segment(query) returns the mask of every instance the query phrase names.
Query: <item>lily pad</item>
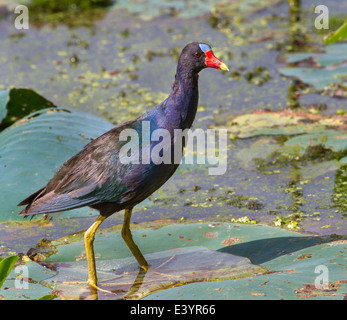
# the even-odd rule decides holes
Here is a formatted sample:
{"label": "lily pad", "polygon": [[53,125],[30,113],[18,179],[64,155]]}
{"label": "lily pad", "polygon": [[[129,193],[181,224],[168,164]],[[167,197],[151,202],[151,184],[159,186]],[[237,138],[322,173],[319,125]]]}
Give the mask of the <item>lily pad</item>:
{"label": "lily pad", "polygon": [[[246,170],[256,172],[267,183],[261,186],[266,194],[265,209],[269,215],[266,217],[276,224],[280,220],[289,222],[286,226],[291,229],[301,228],[322,234],[328,234],[327,230],[333,226],[338,226],[333,232],[345,234],[346,227],[344,222],[346,206],[344,204],[345,167],[347,152],[346,118],[344,114],[334,115],[322,114],[312,110],[308,112],[303,110],[295,111],[287,110],[276,111],[262,110],[251,113],[234,116],[225,117],[224,124],[229,125],[228,129],[234,142],[233,156],[237,159],[238,167]],[[258,220],[258,216],[254,217],[251,213],[246,213],[251,217]],[[269,189],[273,187],[277,189],[270,194]],[[250,186],[251,182],[247,182],[246,191]],[[266,212],[262,209],[259,217]],[[342,222],[337,222],[340,218]]]}
{"label": "lily pad", "polygon": [[[164,226],[158,229],[133,229],[134,239],[150,264],[148,272],[140,271],[134,258],[122,239],[120,233],[111,228],[98,231],[95,240],[96,265],[99,280],[98,299],[138,299],[146,297],[150,299],[167,299],[178,298],[197,299],[264,298],[287,299],[300,298],[301,287],[315,285],[315,269],[317,265],[325,264],[330,272],[329,282],[340,284],[336,291],[332,292],[317,291],[319,296],[341,299],[345,291],[343,261],[343,253],[346,249],[346,240],[331,241],[335,239],[304,235],[290,231],[262,225],[248,225],[232,223],[199,223],[195,224],[176,224]],[[90,299],[92,295],[86,282],[88,274],[82,234],[78,233],[40,245],[27,252],[32,258],[39,257],[38,262],[49,270],[54,270],[51,277],[46,277],[39,283],[55,290],[61,299]]]}
{"label": "lily pad", "polygon": [[337,41],[341,41],[347,37],[347,22],[345,22],[342,26],[335,31],[331,33],[330,33],[324,38],[324,42],[327,44],[331,44],[337,42]]}
{"label": "lily pad", "polygon": [[49,101],[44,98],[31,89],[19,88],[13,88],[9,90],[0,90],[0,130],[1,130],[9,126],[23,117],[28,115],[31,113],[42,109],[55,107],[52,102]]}
{"label": "lily pad", "polygon": [[[345,130],[347,122],[347,118],[344,114],[335,116],[316,114],[300,111],[283,110],[278,112],[268,111],[259,111],[249,114],[241,115],[236,117],[231,120],[229,129],[234,136],[240,138],[246,138],[262,136],[285,136],[282,143],[272,139],[266,139],[266,145],[260,142],[252,144],[251,149],[247,149],[248,151],[247,159],[254,158],[258,155],[263,159],[270,156],[275,152],[288,155],[292,158],[298,160],[304,156],[304,160],[317,158],[321,156],[326,158],[326,150],[331,150],[327,160],[342,158],[347,149],[347,136]],[[238,158],[245,158],[244,151],[241,150],[242,155]]]}
{"label": "lily pad", "polygon": [[229,123],[229,132],[239,138],[247,138],[265,135],[289,135],[287,136],[309,133],[320,133],[325,130],[331,128],[340,129],[344,128],[347,123],[347,115],[339,115],[333,116],[329,115],[315,114],[303,111],[293,111],[286,109],[279,111],[275,111],[261,110],[250,113],[237,116],[233,118]]}
{"label": "lily pad", "polygon": [[[147,260],[151,266],[147,272],[140,271],[136,263],[130,258],[102,261],[98,274],[100,279],[99,284],[98,299],[139,299],[153,292],[175,286],[179,286],[194,282],[241,278],[254,275],[261,272],[265,272],[265,268],[250,264],[249,260],[244,258],[217,252],[201,247],[189,247],[163,251],[145,255]],[[86,281],[88,273],[85,262],[81,263],[72,263],[65,267],[58,263],[49,264],[50,267],[54,267],[58,271],[58,275],[48,280],[56,283],[55,289],[59,292],[60,297],[64,299],[82,299],[89,298],[89,287]]]}
{"label": "lily pad", "polygon": [[[342,97],[347,97],[346,87],[347,85],[346,77],[347,73],[347,65],[345,53],[347,49],[347,43],[337,43],[323,48],[324,51],[319,53],[289,53],[280,58],[280,60],[285,60],[288,66],[279,68],[279,72],[284,75],[289,77],[293,77],[305,83],[314,86],[318,91],[327,90],[330,94]],[[308,66],[304,61],[311,61]]]}
{"label": "lily pad", "polygon": [[[246,168],[252,165],[264,173],[274,173],[270,169],[300,164],[306,166],[304,175],[310,172],[310,178],[317,177],[318,174],[323,175],[342,166],[346,162],[347,156],[347,138],[346,129],[347,119],[345,115],[329,115],[317,114],[301,111],[282,110],[277,112],[273,111],[260,110],[255,112],[234,117],[229,123],[229,130],[235,139],[257,138],[246,148],[243,148],[236,152],[236,156],[241,162],[242,166]],[[312,166],[316,168],[312,172],[311,168]],[[311,164],[307,167],[308,162]]]}
{"label": "lily pad", "polygon": [[0,258],[0,288],[2,287],[3,283],[7,277],[13,267],[18,259],[18,257],[16,256],[9,256],[11,257],[4,258]]}
{"label": "lily pad", "polygon": [[[134,258],[121,237],[119,232],[115,233],[113,228],[108,229],[98,232],[94,244],[97,260],[97,269],[99,280],[99,299],[137,299],[156,291],[179,285],[195,282],[228,279],[236,279],[253,276],[260,273],[267,272],[265,268],[251,264],[249,259],[218,251],[227,245],[231,245],[230,241],[233,230],[234,224],[199,224],[185,225],[179,224],[177,225],[170,225],[157,229],[141,229],[133,230],[134,239],[150,264],[150,268],[147,273],[139,272],[139,268]],[[39,244],[28,252],[29,256],[45,266],[57,272],[56,276],[45,280],[46,285],[55,284],[54,288],[61,298],[78,299],[89,298],[89,288],[86,282],[88,274],[83,241],[80,234],[75,234],[55,241]]]}
{"label": "lily pad", "polygon": [[[281,256],[263,263],[262,265],[267,267],[271,271],[265,274],[250,278],[206,283],[195,283],[184,286],[172,288],[164,291],[159,291],[144,298],[148,300],[173,299],[191,300],[198,299],[210,299],[212,298],[222,300],[228,299],[245,300],[262,300],[269,299],[274,300],[285,299],[289,300],[316,299],[344,300],[347,294],[347,284],[344,267],[347,244],[347,240],[339,240],[319,245],[315,245],[293,252],[284,252]],[[309,238],[302,237],[299,242],[305,243]],[[263,248],[259,250],[262,255],[267,249]],[[322,280],[323,276],[323,272],[325,272],[325,282]],[[234,251],[232,246],[230,252]],[[238,248],[237,244],[233,248]]]}
{"label": "lily pad", "polygon": [[294,137],[288,140],[284,144],[287,146],[298,146],[305,150],[309,146],[311,147],[321,145],[328,149],[329,149],[336,153],[345,151],[347,148],[347,135],[339,131],[331,130],[327,130],[319,133],[306,134]]}
{"label": "lily pad", "polygon": [[[56,108],[41,110],[22,119],[0,133],[0,174],[2,182],[0,186],[0,220],[4,221],[11,220],[22,220],[17,215],[21,209],[16,205],[22,200],[45,185],[61,165],[69,158],[82,149],[84,145],[113,127],[113,125],[86,112]],[[63,216],[85,216],[92,213],[88,208],[74,209]]]}

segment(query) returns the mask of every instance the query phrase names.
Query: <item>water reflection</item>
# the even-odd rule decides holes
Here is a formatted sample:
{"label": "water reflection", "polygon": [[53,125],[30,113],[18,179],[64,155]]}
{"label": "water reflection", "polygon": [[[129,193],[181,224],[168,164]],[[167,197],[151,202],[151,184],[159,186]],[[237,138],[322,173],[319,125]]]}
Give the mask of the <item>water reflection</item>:
{"label": "water reflection", "polygon": [[[89,286],[90,294],[90,298],[93,300],[99,300],[99,295],[103,299],[109,297],[112,299],[120,299],[129,300],[136,299],[139,290],[143,284],[147,271],[140,268],[135,279],[135,280],[127,282],[112,284],[112,282],[118,278],[107,280],[107,282],[101,282],[99,287]],[[115,286],[117,288],[113,288],[110,290],[106,290],[102,288],[107,286],[107,287],[111,287]],[[136,275],[136,271],[128,274],[131,276]]]}

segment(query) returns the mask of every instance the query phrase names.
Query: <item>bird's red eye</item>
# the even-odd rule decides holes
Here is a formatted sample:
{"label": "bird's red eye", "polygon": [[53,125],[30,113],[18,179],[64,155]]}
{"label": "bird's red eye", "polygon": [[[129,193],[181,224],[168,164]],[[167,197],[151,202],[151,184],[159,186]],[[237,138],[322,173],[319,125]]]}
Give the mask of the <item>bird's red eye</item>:
{"label": "bird's red eye", "polygon": [[195,57],[198,58],[200,57],[200,53],[196,52],[195,53]]}

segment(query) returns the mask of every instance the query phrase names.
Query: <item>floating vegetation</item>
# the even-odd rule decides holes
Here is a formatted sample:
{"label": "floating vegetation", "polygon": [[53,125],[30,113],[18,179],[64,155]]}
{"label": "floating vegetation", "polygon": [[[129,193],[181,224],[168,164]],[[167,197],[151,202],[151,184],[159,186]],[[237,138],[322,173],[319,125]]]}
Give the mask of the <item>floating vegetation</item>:
{"label": "floating vegetation", "polygon": [[232,217],[231,222],[236,223],[240,223],[253,224],[257,224],[257,221],[252,219],[249,219],[248,216],[243,216],[245,217],[235,218],[237,219],[233,218]]}
{"label": "floating vegetation", "polygon": [[63,22],[71,27],[86,26],[92,26],[94,22],[103,17],[108,12],[104,10],[112,4],[112,0],[94,0],[90,1],[84,0],[76,0],[70,1],[64,0],[60,1],[38,0],[31,0],[28,4],[32,21],[35,21],[35,26],[40,26],[47,24],[57,25]]}
{"label": "floating vegetation", "polygon": [[293,219],[295,218],[285,217],[286,218],[280,217],[275,220],[273,224],[278,227],[283,227],[283,226],[291,230],[298,229],[299,227],[298,222]]}

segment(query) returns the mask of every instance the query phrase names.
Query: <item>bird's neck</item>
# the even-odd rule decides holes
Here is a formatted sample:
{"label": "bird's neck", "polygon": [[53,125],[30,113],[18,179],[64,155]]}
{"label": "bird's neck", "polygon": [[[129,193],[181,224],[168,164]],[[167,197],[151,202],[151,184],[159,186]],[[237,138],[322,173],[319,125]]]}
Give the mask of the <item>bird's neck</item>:
{"label": "bird's neck", "polygon": [[191,72],[186,72],[178,68],[176,74],[174,83],[172,87],[172,91],[167,101],[166,108],[166,112],[171,121],[175,121],[178,127],[184,129],[191,127],[195,117],[197,109],[198,103],[198,74]]}

